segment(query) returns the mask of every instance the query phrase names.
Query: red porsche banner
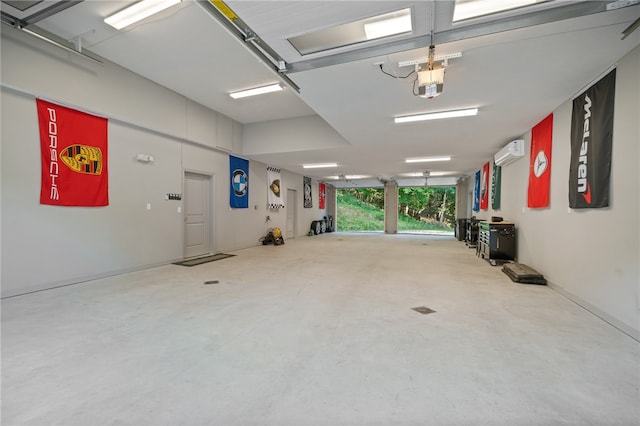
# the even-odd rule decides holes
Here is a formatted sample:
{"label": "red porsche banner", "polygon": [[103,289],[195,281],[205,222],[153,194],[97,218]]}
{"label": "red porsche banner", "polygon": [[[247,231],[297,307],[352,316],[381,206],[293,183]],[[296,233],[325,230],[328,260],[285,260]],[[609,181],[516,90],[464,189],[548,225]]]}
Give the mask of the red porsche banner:
{"label": "red porsche banner", "polygon": [[40,135],[42,169],[40,204],[67,206],[108,206],[107,128],[109,120],[38,99],[37,106]]}
{"label": "red porsche banner", "polygon": [[326,193],[326,187],[325,183],[319,183],[319,209],[324,209],[325,207]]}
{"label": "red porsche banner", "polygon": [[531,135],[530,168],[528,188],[528,207],[533,208],[543,208],[549,206],[550,179],[552,150],[553,114],[549,114],[545,119],[532,128]]}
{"label": "red porsche banner", "polygon": [[489,190],[489,161],[482,167],[482,173],[480,191],[480,209],[484,210],[488,210]]}

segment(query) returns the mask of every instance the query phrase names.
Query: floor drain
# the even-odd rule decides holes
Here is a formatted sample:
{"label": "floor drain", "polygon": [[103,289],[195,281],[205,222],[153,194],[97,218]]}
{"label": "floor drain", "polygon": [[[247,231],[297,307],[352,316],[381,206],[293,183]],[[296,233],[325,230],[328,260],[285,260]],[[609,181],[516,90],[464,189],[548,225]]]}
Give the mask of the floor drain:
{"label": "floor drain", "polygon": [[432,313],[433,313],[437,312],[425,306],[420,306],[422,307],[410,308],[413,310],[419,313],[424,315]]}
{"label": "floor drain", "polygon": [[205,281],[204,283],[205,285],[210,284],[217,284],[220,282],[217,280],[212,280],[208,281]]}

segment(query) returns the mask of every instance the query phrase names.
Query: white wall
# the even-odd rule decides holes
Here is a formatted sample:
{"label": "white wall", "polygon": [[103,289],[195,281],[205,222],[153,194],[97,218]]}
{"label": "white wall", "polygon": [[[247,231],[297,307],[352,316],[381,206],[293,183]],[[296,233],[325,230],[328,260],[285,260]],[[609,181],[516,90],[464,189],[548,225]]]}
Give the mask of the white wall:
{"label": "white wall", "polygon": [[[527,209],[527,193],[529,170],[531,132],[524,135],[526,157],[502,168],[501,209],[473,213],[479,218],[488,219],[492,216],[501,216],[516,223],[518,237],[517,260],[541,272],[554,288],[636,338],[640,335],[640,177],[638,169],[640,164],[640,46],[617,62],[617,73],[610,190],[610,207],[601,209],[570,210],[568,206],[568,188],[570,156],[570,135],[572,100],[568,100],[554,111],[550,198],[550,208],[538,209]],[[473,188],[473,176],[467,183]]]}
{"label": "white wall", "polygon": [[[165,200],[165,193],[183,193],[184,171],[203,173],[213,177],[213,252],[231,251],[259,244],[259,239],[274,225],[286,230],[286,211],[274,212],[267,209],[266,164],[250,161],[250,209],[233,209],[229,208],[229,152],[242,157],[242,126],[224,115],[208,109],[152,82],[112,64],[97,64],[59,49],[25,34],[2,26],[1,153],[2,297],[63,285],[167,263],[183,257],[183,214],[177,210],[183,202]],[[35,96],[109,118],[109,206],[98,208],[75,208],[39,205],[40,158]],[[297,236],[305,236],[311,220],[321,218],[326,212],[318,209],[317,182],[314,182],[314,209],[303,209],[303,177],[283,170],[283,194],[289,188],[298,190],[296,226]],[[152,154],[154,163],[144,164],[134,160],[137,153]],[[268,223],[264,222],[267,215],[273,220]]]}

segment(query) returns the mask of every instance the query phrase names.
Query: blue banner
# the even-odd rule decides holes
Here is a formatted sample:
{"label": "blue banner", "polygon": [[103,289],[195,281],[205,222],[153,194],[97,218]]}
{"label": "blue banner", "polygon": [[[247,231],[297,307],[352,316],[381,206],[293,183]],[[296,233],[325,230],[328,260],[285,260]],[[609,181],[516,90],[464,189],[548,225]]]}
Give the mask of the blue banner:
{"label": "blue banner", "polygon": [[249,200],[248,192],[249,186],[248,182],[249,166],[249,161],[247,160],[232,156],[229,156],[230,162],[230,208],[248,208],[248,198]]}
{"label": "blue banner", "polygon": [[478,212],[480,208],[480,192],[481,176],[481,172],[477,170],[475,177],[475,184],[473,202],[473,211]]}

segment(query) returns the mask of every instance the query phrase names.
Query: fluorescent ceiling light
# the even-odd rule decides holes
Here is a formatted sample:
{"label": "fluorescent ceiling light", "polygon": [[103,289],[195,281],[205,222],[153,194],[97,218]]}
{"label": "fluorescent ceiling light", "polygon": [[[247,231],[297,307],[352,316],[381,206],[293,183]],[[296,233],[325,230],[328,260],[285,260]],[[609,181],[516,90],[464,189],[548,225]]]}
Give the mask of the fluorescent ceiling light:
{"label": "fluorescent ceiling light", "polygon": [[400,175],[402,176],[411,177],[432,177],[443,176],[455,174],[458,172],[440,171],[428,171],[428,175],[426,176],[424,171],[420,172],[404,173]]}
{"label": "fluorescent ceiling light", "polygon": [[342,179],[349,180],[364,179],[372,177],[369,175],[340,175],[338,176],[329,176],[325,178],[327,179],[338,180]]}
{"label": "fluorescent ceiling light", "polygon": [[394,122],[397,124],[402,123],[438,119],[451,118],[455,117],[472,116],[476,115],[478,111],[478,108],[472,108],[466,109],[449,111],[430,113],[420,114],[414,115],[402,116],[394,118]]}
{"label": "fluorescent ceiling light", "polygon": [[409,158],[405,159],[406,164],[407,163],[414,163],[429,162],[448,161],[452,160],[450,156],[442,156],[440,157],[435,157],[413,158]]}
{"label": "fluorescent ceiling light", "polygon": [[336,167],[338,166],[337,163],[316,163],[314,164],[303,164],[303,168],[307,169],[316,168],[327,168]]}
{"label": "fluorescent ceiling light", "polygon": [[237,99],[252,96],[279,91],[283,90],[283,88],[280,84],[276,83],[270,85],[258,87],[240,91],[232,92],[228,94],[234,99]]}
{"label": "fluorescent ceiling light", "polygon": [[454,9],[453,22],[505,11],[534,4],[541,0],[463,0],[465,1],[456,0]]}
{"label": "fluorescent ceiling light", "polygon": [[180,2],[182,0],[143,0],[104,19],[104,22],[113,27],[119,30],[168,8]]}
{"label": "fluorescent ceiling light", "polygon": [[407,8],[400,11],[385,15],[381,15],[385,18],[373,22],[365,23],[364,26],[364,30],[367,40],[370,40],[413,31],[412,30],[411,16],[410,9]]}

